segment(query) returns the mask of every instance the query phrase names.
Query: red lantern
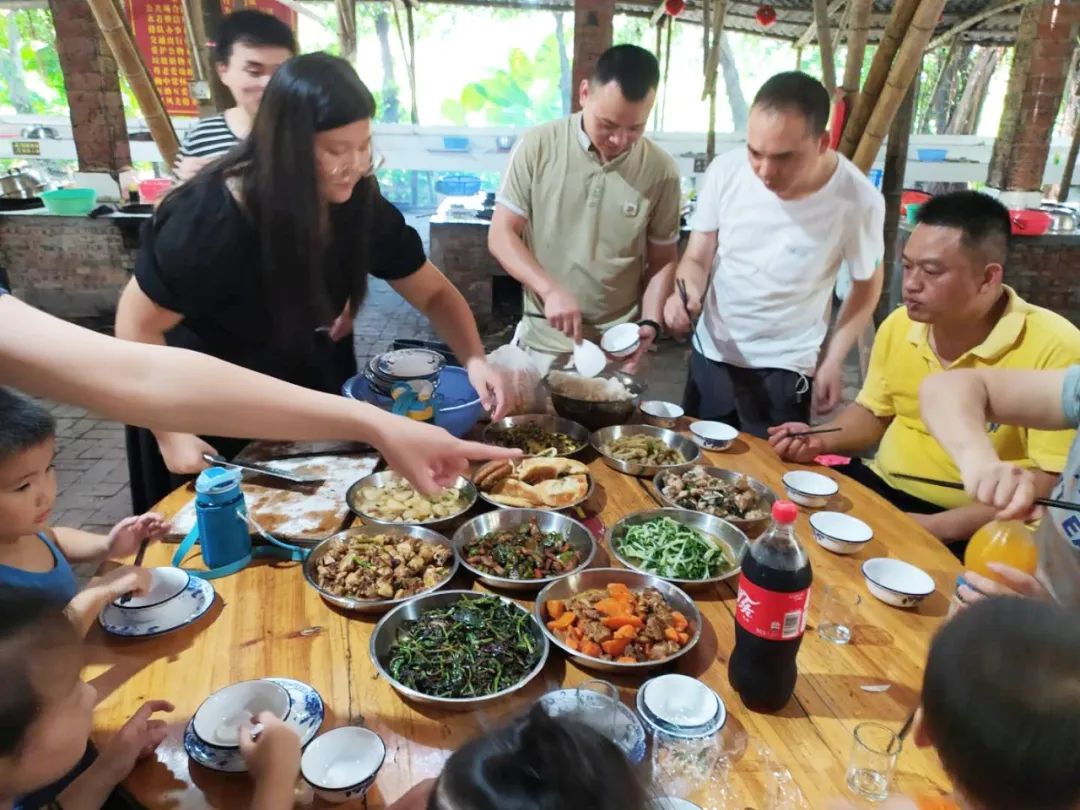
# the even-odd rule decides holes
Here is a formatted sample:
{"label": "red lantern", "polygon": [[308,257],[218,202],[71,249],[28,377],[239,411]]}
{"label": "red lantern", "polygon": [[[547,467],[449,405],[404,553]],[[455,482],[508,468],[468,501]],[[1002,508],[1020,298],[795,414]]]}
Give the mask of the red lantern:
{"label": "red lantern", "polygon": [[771,5],[763,4],[757,10],[755,16],[758,23],[764,27],[768,27],[775,23],[777,16],[777,12]]}
{"label": "red lantern", "polygon": [[686,6],[685,0],[665,0],[665,10],[670,16],[675,17],[679,16],[684,10]]}

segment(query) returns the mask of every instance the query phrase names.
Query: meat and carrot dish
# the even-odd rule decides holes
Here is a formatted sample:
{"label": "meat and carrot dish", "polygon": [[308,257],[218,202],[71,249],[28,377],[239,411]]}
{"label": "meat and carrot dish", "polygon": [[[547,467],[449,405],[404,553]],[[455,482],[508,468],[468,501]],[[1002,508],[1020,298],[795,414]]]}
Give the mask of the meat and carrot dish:
{"label": "meat and carrot dish", "polygon": [[659,591],[653,588],[631,589],[620,583],[609,583],[605,589],[591,589],[564,600],[548,600],[544,607],[548,619],[547,626],[564,645],[587,656],[611,662],[631,664],[662,661],[676,654],[689,643],[694,630],[685,616],[669,606]]}

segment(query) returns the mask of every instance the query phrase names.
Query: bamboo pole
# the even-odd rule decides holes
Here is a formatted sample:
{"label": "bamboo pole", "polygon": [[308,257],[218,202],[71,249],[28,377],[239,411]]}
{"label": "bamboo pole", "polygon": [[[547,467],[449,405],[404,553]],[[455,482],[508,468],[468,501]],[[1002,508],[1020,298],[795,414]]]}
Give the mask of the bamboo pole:
{"label": "bamboo pole", "polygon": [[844,76],[842,86],[850,111],[858,95],[861,82],[861,77],[870,26],[870,19],[874,0],[852,0],[847,42],[847,53]]}
{"label": "bamboo pole", "polygon": [[702,25],[703,33],[703,78],[707,79],[707,58],[709,53],[711,38],[711,0],[701,0]]}
{"label": "bamboo pole", "polygon": [[836,79],[835,64],[829,18],[829,8],[826,0],[813,0],[813,4],[822,68],[822,79],[831,99],[836,89]]}
{"label": "bamboo pole", "polygon": [[[805,47],[816,37],[817,27],[816,18],[797,39],[793,44],[796,49]],[[831,0],[828,5],[828,12],[831,16],[837,13],[847,0]]]}
{"label": "bamboo pole", "polygon": [[171,166],[175,163],[179,150],[179,144],[173,127],[121,11],[117,0],[88,0],[88,4],[122,74],[131,88],[154,141],[166,164]]}
{"label": "bamboo pole", "polygon": [[[656,36],[655,43],[655,57],[659,65],[661,63],[663,54],[663,39],[662,35],[666,17],[661,16],[655,24],[655,32]],[[653,131],[660,131],[660,104],[653,103]]]}
{"label": "bamboo pole", "polygon": [[341,56],[351,63],[355,62],[357,52],[356,15],[356,0],[335,0],[338,24],[337,29],[339,45]]}
{"label": "bamboo pole", "polygon": [[926,47],[927,51],[934,50],[959,34],[997,15],[1026,5],[1037,0],[1006,0],[1006,1],[965,18],[960,22],[930,41]]}
{"label": "bamboo pole", "polygon": [[1059,202],[1066,202],[1068,199],[1073,180],[1075,169],[1080,151],[1080,124],[1077,124],[1074,129],[1072,141],[1063,172],[1062,180],[1058,192],[1057,198]]}
{"label": "bamboo pole", "polygon": [[854,158],[854,164],[864,172],[869,170],[892,123],[894,118],[918,71],[926,45],[932,36],[945,4],[945,0],[921,0],[908,28],[885,83],[884,88],[866,126]]}
{"label": "bamboo pole", "polygon": [[893,288],[893,280],[898,273],[902,273],[897,249],[901,227],[900,214],[910,139],[919,81],[916,76],[901,104],[890,131],[884,164],[882,191],[885,201],[884,249],[883,256],[884,290],[875,313],[875,319],[879,324],[891,312],[892,305],[890,292]]}
{"label": "bamboo pole", "polygon": [[838,23],[835,28],[832,38],[832,46],[835,62],[835,55],[838,51],[848,30],[853,7],[853,2],[848,2],[844,7]]}
{"label": "bamboo pole", "polygon": [[869,73],[846,125],[840,148],[841,153],[850,158],[854,155],[864,131],[884,86],[889,73],[890,67],[919,4],[919,0],[896,0],[887,25],[873,59]]}
{"label": "bamboo pole", "polygon": [[712,38],[706,64],[705,88],[702,97],[703,101],[711,94],[715,94],[719,63],[720,51],[720,39],[723,28],[727,5],[727,0],[713,0],[713,17],[711,25]]}
{"label": "bamboo pole", "polygon": [[670,64],[673,32],[675,20],[673,17],[669,17],[667,24],[667,31],[665,52],[664,59],[664,68],[662,80],[662,106],[660,118],[660,130],[663,131],[665,125],[670,69]]}

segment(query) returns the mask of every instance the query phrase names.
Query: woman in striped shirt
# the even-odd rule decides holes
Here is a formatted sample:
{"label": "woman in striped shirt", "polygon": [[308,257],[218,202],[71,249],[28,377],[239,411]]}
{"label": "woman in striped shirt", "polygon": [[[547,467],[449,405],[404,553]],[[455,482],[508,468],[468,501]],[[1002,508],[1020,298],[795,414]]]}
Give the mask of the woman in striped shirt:
{"label": "woman in striped shirt", "polygon": [[182,182],[188,180],[214,158],[226,152],[248,136],[267,82],[277,68],[296,53],[297,47],[292,32],[286,24],[274,16],[257,10],[245,9],[233,13],[224,18],[219,28],[214,48],[214,61],[220,79],[232,94],[237,105],[222,113],[210,116],[197,122],[185,135],[174,170],[175,177]]}

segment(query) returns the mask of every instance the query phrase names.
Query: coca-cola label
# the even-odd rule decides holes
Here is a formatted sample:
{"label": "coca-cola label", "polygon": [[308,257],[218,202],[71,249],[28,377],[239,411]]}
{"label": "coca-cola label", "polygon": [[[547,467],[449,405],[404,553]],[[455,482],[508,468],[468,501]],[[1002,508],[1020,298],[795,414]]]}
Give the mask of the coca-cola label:
{"label": "coca-cola label", "polygon": [[736,620],[741,627],[757,636],[768,640],[785,641],[801,637],[805,630],[809,608],[810,589],[788,592],[776,592],[765,589],[741,576],[737,598]]}

